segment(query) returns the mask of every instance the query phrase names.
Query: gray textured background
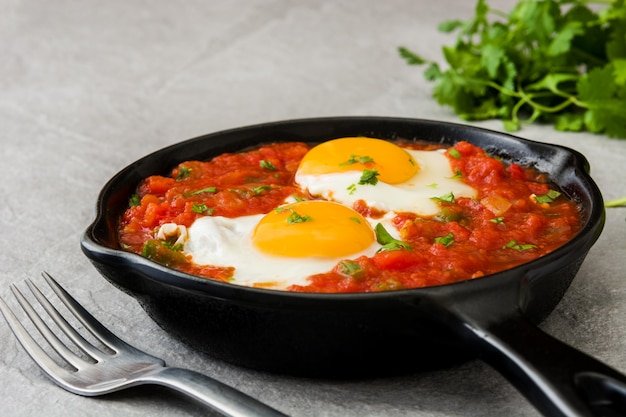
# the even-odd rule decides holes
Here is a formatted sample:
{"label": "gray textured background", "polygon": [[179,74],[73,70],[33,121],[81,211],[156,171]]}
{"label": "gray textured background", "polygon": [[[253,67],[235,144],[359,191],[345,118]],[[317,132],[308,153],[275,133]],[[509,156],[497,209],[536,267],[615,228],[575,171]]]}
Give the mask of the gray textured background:
{"label": "gray textured background", "polygon": [[[406,66],[397,56],[396,47],[403,44],[434,60],[441,60],[441,45],[453,43],[453,37],[437,32],[437,23],[446,19],[471,17],[473,0],[403,1],[268,0],[253,2],[225,0],[198,1],[79,0],[0,0],[0,162],[2,169],[0,217],[0,295],[15,306],[7,284],[38,275],[47,269],[98,317],[120,335],[172,364],[205,372],[294,416],[536,416],[536,411],[497,373],[479,361],[446,370],[403,377],[348,381],[307,380],[254,372],[219,362],[190,350],[158,328],[131,298],[115,289],[99,276],[79,249],[79,236],[92,219],[97,193],[108,179],[127,164],[166,145],[217,130],[270,121],[304,117],[351,115],[403,116],[458,121],[449,110],[437,106],[420,68]],[[609,209],[606,227],[561,304],[543,325],[544,330],[626,372],[626,271],[626,208]],[[37,369],[0,320],[0,416],[96,416],[205,415],[206,409],[164,389],[141,388],[98,399],[81,398],[57,388]],[[546,126],[530,126],[518,134],[525,138],[567,145],[588,156],[593,175],[607,199],[626,195],[623,170],[626,163],[626,142],[588,134],[559,133]],[[506,11],[515,3],[511,0],[489,1]],[[479,125],[501,131],[501,122],[489,121]]]}

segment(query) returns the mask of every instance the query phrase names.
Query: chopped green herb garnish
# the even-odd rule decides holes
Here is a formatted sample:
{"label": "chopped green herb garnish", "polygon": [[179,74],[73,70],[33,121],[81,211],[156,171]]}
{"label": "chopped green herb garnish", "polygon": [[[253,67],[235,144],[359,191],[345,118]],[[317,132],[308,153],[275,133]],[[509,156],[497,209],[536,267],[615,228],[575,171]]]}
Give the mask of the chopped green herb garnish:
{"label": "chopped green herb garnish", "polygon": [[451,156],[456,159],[458,159],[462,156],[460,152],[454,148],[449,148],[448,152],[450,156]]}
{"label": "chopped green herb garnish", "polygon": [[261,167],[268,170],[275,171],[278,169],[269,161],[265,160],[261,160],[259,163],[260,167]]}
{"label": "chopped green herb garnish", "polygon": [[376,169],[371,170],[365,169],[363,172],[358,184],[363,185],[368,184],[372,185],[376,185],[378,182],[378,178],[376,178],[380,175]]}
{"label": "chopped green herb garnish", "polygon": [[351,220],[359,224],[361,224],[361,222],[359,218],[357,217],[350,217],[350,221]]}
{"label": "chopped green herb garnish", "polygon": [[378,243],[382,245],[378,252],[382,251],[395,250],[405,249],[410,250],[411,246],[407,243],[396,239],[391,236],[381,223],[378,223],[375,227],[375,232],[376,238]]}
{"label": "chopped green herb garnish", "polygon": [[362,164],[369,163],[374,162],[374,161],[371,157],[367,156],[351,155],[349,159],[346,161],[340,164],[340,166],[345,166],[354,164],[359,163],[364,163]]}
{"label": "chopped green herb garnish", "polygon": [[[178,249],[174,249],[168,246],[168,244],[162,241],[152,240],[147,240],[142,249],[142,256],[150,259],[158,263],[168,266],[177,266],[185,264],[187,261],[185,254]],[[173,245],[177,247],[179,245]]]}
{"label": "chopped green herb garnish", "polygon": [[191,211],[195,213],[202,214],[212,215],[214,211],[214,208],[210,207],[203,203],[194,203],[192,206]]}
{"label": "chopped green herb garnish", "polygon": [[141,199],[138,194],[132,194],[129,200],[129,207],[138,206],[142,205],[141,204]]}
{"label": "chopped green herb garnish", "polygon": [[550,190],[545,194],[540,196],[536,196],[534,197],[536,202],[542,204],[547,203],[551,203],[557,198],[561,195],[561,193],[555,190]]}
{"label": "chopped green herb garnish", "polygon": [[520,244],[515,241],[516,240],[512,240],[502,247],[502,249],[508,249],[508,248],[516,250],[520,252],[526,251],[527,250],[539,248],[535,245],[531,244]]}
{"label": "chopped green herb garnish", "polygon": [[400,282],[394,279],[388,279],[377,286],[378,289],[382,291],[387,291],[403,289],[404,287]]}
{"label": "chopped green herb garnish", "polygon": [[271,190],[271,186],[267,185],[263,185],[253,188],[254,195],[258,195],[266,191],[267,191]]}
{"label": "chopped green herb garnish", "polygon": [[504,217],[498,217],[488,220],[493,223],[498,224],[504,225]]}
{"label": "chopped green herb garnish", "polygon": [[289,209],[290,213],[288,217],[287,218],[287,223],[290,224],[294,224],[298,223],[309,222],[313,220],[312,216],[306,215],[302,216],[302,215],[298,213],[293,209]]}
{"label": "chopped green herb garnish", "polygon": [[434,197],[430,199],[435,200],[440,202],[455,203],[455,198],[453,192],[451,192],[449,193],[439,197]]}
{"label": "chopped green herb garnish", "polygon": [[[379,174],[376,169],[371,170],[365,169],[362,174],[358,183],[360,185],[375,185],[379,182],[377,177]],[[351,196],[356,190],[357,184],[351,184],[346,188],[348,191]]]}
{"label": "chopped green herb garnish", "polygon": [[463,178],[463,177],[462,173],[460,169],[456,169],[455,171],[455,175],[449,178],[452,179],[458,179]]}
{"label": "chopped green herb garnish", "polygon": [[218,190],[217,189],[216,187],[209,187],[201,189],[189,193],[189,196],[192,196],[204,193],[214,193]]}
{"label": "chopped green herb garnish", "polygon": [[452,233],[448,233],[447,235],[439,237],[437,237],[433,240],[437,243],[439,243],[446,247],[450,246],[454,241],[454,234]]}
{"label": "chopped green herb garnish", "polygon": [[341,260],[338,264],[336,269],[338,273],[342,274],[342,275],[350,277],[358,281],[362,279],[365,272],[358,263],[350,260]]}
{"label": "chopped green herb garnish", "polygon": [[273,209],[277,213],[282,213],[288,210],[290,213],[286,220],[288,224],[292,224],[306,222],[314,220],[311,216],[307,215],[303,216],[296,212],[293,208],[281,207],[277,207]]}
{"label": "chopped green herb garnish", "polygon": [[192,169],[184,166],[181,166],[178,171],[178,173],[176,179],[178,181],[188,178],[192,171]]}

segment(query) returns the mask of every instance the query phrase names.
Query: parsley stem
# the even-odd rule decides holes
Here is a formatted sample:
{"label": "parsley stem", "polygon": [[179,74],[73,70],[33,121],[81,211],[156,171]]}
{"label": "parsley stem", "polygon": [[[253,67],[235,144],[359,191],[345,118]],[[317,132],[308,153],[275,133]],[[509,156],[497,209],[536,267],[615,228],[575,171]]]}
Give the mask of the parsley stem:
{"label": "parsley stem", "polygon": [[626,197],[621,197],[623,198],[620,198],[609,200],[605,202],[605,207],[615,207],[626,206]]}
{"label": "parsley stem", "polygon": [[[571,96],[566,100],[557,105],[549,107],[536,102],[533,99],[534,95],[532,93],[528,94],[523,90],[522,86],[518,86],[519,93],[524,103],[528,103],[530,105],[535,109],[539,110],[546,113],[555,113],[560,111],[564,109],[570,105],[574,103],[575,99]],[[517,105],[515,107],[519,109]]]}
{"label": "parsley stem", "polygon": [[[560,111],[572,104],[574,104],[580,107],[588,107],[586,104],[578,100],[573,96],[561,91],[559,95],[567,99],[559,104],[551,107],[545,106],[534,101],[533,98],[542,96],[544,94],[529,94],[524,91],[521,86],[518,86],[518,91],[511,90],[492,81],[485,81],[477,79],[472,79],[472,81],[482,83],[497,90],[502,93],[510,96],[522,99],[522,104],[516,104],[517,110],[525,103],[527,103],[536,109],[544,112],[555,113]],[[545,92],[546,97],[550,95]]]}
{"label": "parsley stem", "polygon": [[477,83],[482,83],[495,89],[499,91],[504,94],[514,97],[521,98],[521,95],[517,92],[513,90],[511,90],[496,83],[492,81],[485,81],[473,78],[472,81],[479,82]]}

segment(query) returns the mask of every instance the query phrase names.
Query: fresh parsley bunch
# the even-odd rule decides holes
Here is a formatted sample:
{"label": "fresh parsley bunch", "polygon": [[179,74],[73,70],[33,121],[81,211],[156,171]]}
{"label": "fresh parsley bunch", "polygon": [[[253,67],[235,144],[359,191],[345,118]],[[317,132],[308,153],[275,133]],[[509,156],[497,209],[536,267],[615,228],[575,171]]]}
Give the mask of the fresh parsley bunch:
{"label": "fresh parsley bunch", "polygon": [[447,33],[458,31],[456,45],[443,47],[443,55],[449,67],[443,71],[437,63],[425,59],[404,47],[399,48],[400,55],[411,65],[428,65],[424,72],[426,79],[436,82],[433,93],[439,104],[451,107],[461,118],[468,120],[503,119],[506,131],[517,131],[525,124],[535,122],[553,123],[557,130],[602,133],[612,137],[626,138],[626,0],[521,0],[508,15],[489,7],[486,0],[478,0],[475,9],[475,16],[469,21],[452,20],[441,23],[437,29]]}

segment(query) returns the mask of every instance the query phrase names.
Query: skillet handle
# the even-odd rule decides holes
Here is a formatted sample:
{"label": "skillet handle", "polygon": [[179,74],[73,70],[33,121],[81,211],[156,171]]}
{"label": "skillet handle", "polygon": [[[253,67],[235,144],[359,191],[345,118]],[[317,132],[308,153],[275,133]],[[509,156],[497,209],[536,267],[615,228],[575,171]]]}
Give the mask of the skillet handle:
{"label": "skillet handle", "polygon": [[482,326],[470,322],[465,325],[481,359],[496,369],[504,376],[540,411],[545,415],[554,416],[605,416],[609,417],[626,416],[626,376],[612,368],[543,332],[519,313],[501,323]]}

